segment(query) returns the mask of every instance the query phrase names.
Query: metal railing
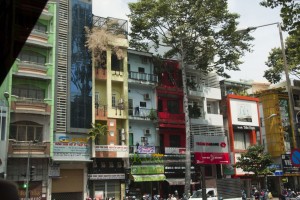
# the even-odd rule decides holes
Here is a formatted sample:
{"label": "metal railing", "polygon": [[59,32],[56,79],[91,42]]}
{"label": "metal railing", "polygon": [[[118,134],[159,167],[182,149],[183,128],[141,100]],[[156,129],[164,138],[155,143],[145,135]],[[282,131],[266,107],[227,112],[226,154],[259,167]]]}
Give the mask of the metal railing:
{"label": "metal railing", "polygon": [[129,74],[129,78],[134,80],[145,81],[156,83],[158,82],[158,76],[154,74],[141,73],[137,72],[130,71]]}

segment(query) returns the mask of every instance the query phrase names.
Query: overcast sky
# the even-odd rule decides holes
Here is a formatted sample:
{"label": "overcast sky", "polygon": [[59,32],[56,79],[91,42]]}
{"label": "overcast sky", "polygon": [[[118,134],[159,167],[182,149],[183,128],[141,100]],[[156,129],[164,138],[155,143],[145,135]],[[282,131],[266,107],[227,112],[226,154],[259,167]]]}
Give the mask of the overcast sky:
{"label": "overcast sky", "polygon": [[[244,63],[240,67],[241,71],[233,72],[227,72],[231,75],[231,79],[238,81],[241,79],[245,80],[266,81],[263,77],[264,70],[266,70],[265,62],[271,49],[275,47],[280,47],[280,40],[277,25],[273,25],[260,28],[250,33],[255,38],[253,42],[253,52],[247,53],[242,59]],[[279,15],[279,9],[272,9],[263,7],[259,5],[260,0],[228,0],[229,6],[229,11],[237,13],[241,16],[239,20],[240,24],[238,29],[242,29],[251,26],[259,26],[276,22],[281,22],[281,19]],[[129,14],[128,2],[136,2],[136,0],[93,0],[93,14],[102,17],[113,17],[123,19],[128,19],[126,15]],[[286,35],[284,32],[284,38]]]}

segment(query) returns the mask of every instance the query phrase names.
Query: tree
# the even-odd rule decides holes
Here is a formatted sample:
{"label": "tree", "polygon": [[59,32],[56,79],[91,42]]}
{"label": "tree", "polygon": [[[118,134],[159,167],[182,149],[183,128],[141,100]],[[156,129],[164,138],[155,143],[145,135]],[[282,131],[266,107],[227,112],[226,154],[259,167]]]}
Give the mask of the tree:
{"label": "tree", "polygon": [[265,152],[264,151],[264,146],[260,145],[253,145],[248,147],[246,152],[241,154],[241,157],[237,158],[237,162],[234,165],[235,168],[240,168],[245,172],[253,173],[252,174],[257,181],[260,175],[264,175],[266,181],[266,176],[274,171],[270,166],[273,164],[273,161],[270,154]]}
{"label": "tree", "polygon": [[[296,32],[299,34],[294,34],[287,37],[285,51],[290,75],[294,76],[295,77],[300,78],[300,40],[299,36],[300,34],[300,30]],[[281,48],[273,48],[269,54],[267,62],[265,63],[269,68],[264,72],[264,76],[268,81],[272,83],[276,83],[280,81],[282,77],[282,73],[284,73],[284,66]]]}
{"label": "tree", "polygon": [[184,97],[184,104],[186,135],[186,153],[185,194],[190,193],[190,125],[188,108],[187,89],[186,83],[185,64],[193,64],[203,73],[214,71],[221,76],[228,78],[230,77],[225,70],[239,70],[238,65],[241,64],[240,58],[244,53],[244,51],[250,51],[250,45],[247,43],[253,39],[249,34],[240,34],[236,32],[238,15],[233,13],[229,13],[226,0],[212,0],[208,1],[198,0],[141,0],[135,3],[129,3],[130,14],[128,16],[131,23],[130,46],[138,50],[148,51],[152,48],[158,52],[159,47],[164,47],[168,48],[164,56],[166,58],[178,58],[181,62]]}
{"label": "tree", "polygon": [[107,134],[108,132],[107,127],[108,129],[107,125],[103,125],[99,123],[95,124],[92,124],[92,127],[88,133],[89,137],[88,135],[88,140],[91,139],[93,143],[96,143],[94,144],[98,145],[100,144],[101,136],[103,136]]}
{"label": "tree", "polygon": [[260,2],[261,5],[267,7],[272,8],[272,9],[276,7],[281,7],[281,13],[280,15],[283,21],[283,26],[284,24],[283,30],[289,31],[290,34],[293,34],[297,29],[299,32],[300,28],[300,5],[299,0],[262,0],[264,1]]}

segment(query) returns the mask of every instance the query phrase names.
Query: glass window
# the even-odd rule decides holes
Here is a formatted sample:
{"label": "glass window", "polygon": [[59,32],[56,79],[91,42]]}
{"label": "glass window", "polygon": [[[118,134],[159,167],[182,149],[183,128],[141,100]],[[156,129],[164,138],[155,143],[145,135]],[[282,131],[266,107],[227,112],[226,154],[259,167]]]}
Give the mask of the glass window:
{"label": "glass window", "polygon": [[116,94],[112,94],[112,107],[115,107],[116,105]]}
{"label": "glass window", "polygon": [[140,102],[140,107],[146,107],[147,103],[146,105],[146,102]]}
{"label": "glass window", "polygon": [[169,138],[170,143],[170,147],[180,147],[180,136],[176,135],[170,135]]}
{"label": "glass window", "polygon": [[158,101],[158,109],[157,107],[158,112],[163,112],[163,102],[160,98]]}
{"label": "glass window", "polygon": [[145,73],[145,69],[141,67],[139,67],[138,70],[139,73]]}
{"label": "glass window", "polygon": [[10,125],[10,139],[14,139],[18,141],[31,141],[35,140],[42,141],[43,127],[43,126],[33,122],[23,121],[19,122],[17,122]]}
{"label": "glass window", "polygon": [[234,135],[234,147],[235,149],[246,150],[250,145],[250,137],[249,133],[245,132],[235,132]]}
{"label": "glass window", "polygon": [[176,100],[168,100],[167,105],[168,103],[167,107],[168,105],[168,112],[174,114],[179,114],[179,102]]}

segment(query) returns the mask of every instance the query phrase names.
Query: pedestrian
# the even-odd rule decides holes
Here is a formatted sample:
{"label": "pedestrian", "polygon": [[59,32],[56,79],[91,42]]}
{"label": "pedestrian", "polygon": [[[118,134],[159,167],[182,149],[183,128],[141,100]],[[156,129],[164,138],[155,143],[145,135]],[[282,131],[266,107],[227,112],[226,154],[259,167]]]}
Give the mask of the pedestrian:
{"label": "pedestrian", "polygon": [[12,182],[1,179],[0,180],[0,198],[4,200],[4,199],[7,200],[18,200],[20,199],[18,194],[18,190],[16,184],[15,184]]}

